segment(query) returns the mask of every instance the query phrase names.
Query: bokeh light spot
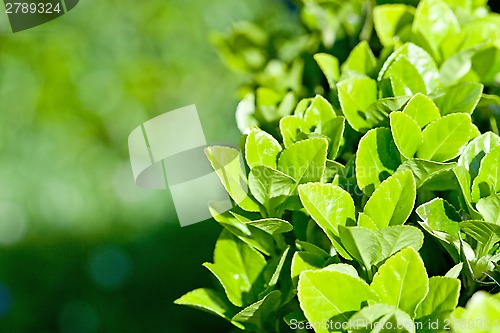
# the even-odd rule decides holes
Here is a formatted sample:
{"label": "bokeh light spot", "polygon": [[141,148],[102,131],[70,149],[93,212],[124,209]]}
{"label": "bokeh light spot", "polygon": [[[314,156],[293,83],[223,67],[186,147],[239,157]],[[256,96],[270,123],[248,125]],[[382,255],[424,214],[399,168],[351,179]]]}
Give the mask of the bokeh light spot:
{"label": "bokeh light spot", "polygon": [[11,307],[11,299],[10,292],[8,288],[4,283],[0,282],[0,318],[6,315],[9,311]]}
{"label": "bokeh light spot", "polygon": [[132,262],[128,254],[123,249],[113,246],[105,246],[98,250],[92,257],[90,263],[90,274],[93,282],[102,287],[112,289],[117,289],[123,286],[130,276],[132,269]]}

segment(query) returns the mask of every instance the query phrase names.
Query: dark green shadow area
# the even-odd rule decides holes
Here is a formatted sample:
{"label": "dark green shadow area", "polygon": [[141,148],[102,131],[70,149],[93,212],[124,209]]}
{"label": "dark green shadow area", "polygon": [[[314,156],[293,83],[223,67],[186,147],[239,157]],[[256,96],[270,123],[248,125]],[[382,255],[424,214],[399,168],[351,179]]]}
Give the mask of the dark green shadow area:
{"label": "dark green shadow area", "polygon": [[241,81],[222,64],[209,41],[211,31],[228,31],[233,22],[254,17],[271,6],[269,0],[213,0],[208,6],[206,0],[167,1],[163,0],[92,0],[76,2],[65,0],[69,13],[36,28],[10,33],[6,16],[2,22],[7,33],[0,34],[0,262],[0,332],[25,333],[162,333],[229,332],[230,328],[225,321],[199,311],[174,304],[174,300],[194,288],[218,286],[201,263],[211,261],[220,226],[211,220],[181,229],[169,192],[142,189],[134,183],[128,152],[128,136],[133,129],[151,118],[183,106],[196,104],[207,142],[238,143],[239,134],[233,117],[238,101],[235,93]]}

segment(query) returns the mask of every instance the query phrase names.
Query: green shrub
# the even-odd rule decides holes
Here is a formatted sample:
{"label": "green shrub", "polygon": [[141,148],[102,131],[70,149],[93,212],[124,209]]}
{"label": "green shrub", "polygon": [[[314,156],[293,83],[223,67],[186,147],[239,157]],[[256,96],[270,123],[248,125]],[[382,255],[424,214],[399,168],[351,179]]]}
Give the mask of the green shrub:
{"label": "green shrub", "polygon": [[[499,296],[486,293],[497,293],[500,279],[500,138],[497,133],[500,114],[500,14],[490,13],[485,1],[465,1],[424,0],[419,3],[376,4],[372,1],[305,0],[298,7],[302,25],[296,28],[297,35],[286,40],[280,31],[275,39],[257,25],[240,26],[226,39],[217,39],[224,59],[251,75],[236,113],[239,128],[244,132],[240,149],[216,146],[205,151],[227,190],[238,206],[228,212],[218,211],[215,203],[211,208],[214,217],[224,228],[215,247],[214,262],[205,264],[221,284],[220,290],[198,289],[179,298],[176,303],[197,307],[225,318],[241,329],[253,332],[304,332],[312,328],[315,332],[430,331],[485,332],[498,328]],[[246,161],[245,168],[238,163],[240,150]],[[313,58],[317,66],[306,65]]]}

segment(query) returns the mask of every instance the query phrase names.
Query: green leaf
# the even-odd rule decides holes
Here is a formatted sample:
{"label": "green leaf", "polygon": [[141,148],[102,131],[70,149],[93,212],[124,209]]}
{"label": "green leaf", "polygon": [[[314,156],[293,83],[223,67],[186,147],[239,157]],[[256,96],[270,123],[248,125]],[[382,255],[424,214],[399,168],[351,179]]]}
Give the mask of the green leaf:
{"label": "green leaf", "polygon": [[337,263],[335,264],[331,264],[324,268],[323,270],[335,271],[338,272],[357,278],[359,278],[359,276],[356,270],[352,265],[341,263]]}
{"label": "green leaf", "polygon": [[[498,331],[500,323],[499,324],[500,312],[500,298],[498,294],[492,295],[484,291],[478,291],[468,301],[465,309],[459,308],[455,311],[454,316],[457,320],[452,320],[453,330],[458,333],[486,333]],[[466,324],[464,327],[463,323],[473,323],[470,328]]]}
{"label": "green leaf", "polygon": [[355,72],[362,75],[371,76],[371,74],[375,69],[377,61],[367,41],[361,41],[350,53],[346,61],[342,64],[341,68],[343,76],[350,72]]}
{"label": "green leaf", "polygon": [[381,69],[378,76],[378,81],[381,81],[390,65],[401,56],[404,56],[418,71],[425,83],[428,91],[433,91],[442,86],[439,76],[439,72],[436,64],[432,56],[423,49],[412,43],[406,43],[399,48],[388,57]]}
{"label": "green leaf", "polygon": [[483,89],[483,85],[475,82],[463,82],[458,84],[441,90],[433,94],[433,99],[443,116],[454,113],[465,113],[472,114],[481,97]]}
{"label": "green leaf", "polygon": [[[228,225],[230,232],[232,228],[233,229],[237,230],[237,234],[240,234],[244,236],[250,236],[251,232],[247,225],[242,221],[230,213],[233,212],[220,210],[216,204],[211,204],[209,207],[210,212],[216,221],[220,223],[224,226]],[[235,233],[232,234],[236,235]]]}
{"label": "green leaf", "polygon": [[311,104],[313,99],[311,98],[302,98],[296,106],[294,112],[293,110],[293,115],[301,119],[304,118],[305,113]]}
{"label": "green leaf", "polygon": [[427,182],[444,173],[453,169],[456,163],[445,163],[435,162],[418,159],[411,159],[404,162],[397,170],[397,172],[407,170],[411,170],[414,176],[416,183],[416,187],[417,189],[423,186]]}
{"label": "green leaf", "polygon": [[394,141],[400,152],[403,156],[409,159],[413,157],[424,140],[418,123],[409,116],[402,112],[393,112],[390,116],[390,122],[391,130]]}
{"label": "green leaf", "polygon": [[403,171],[394,174],[382,182],[376,189],[364,207],[364,213],[368,215],[375,223],[380,230],[390,225],[399,225],[404,224],[411,213],[416,199],[416,187],[414,178],[411,171]]}
{"label": "green leaf", "polygon": [[356,77],[339,82],[337,85],[339,100],[344,116],[353,129],[357,131],[363,132],[372,127],[370,125],[366,119],[365,112],[368,107],[377,100],[377,85],[375,81],[367,77]]}
{"label": "green leaf", "polygon": [[478,214],[472,206],[471,183],[471,176],[465,167],[458,165],[456,165],[453,171],[458,182],[462,194],[464,198],[470,213],[474,213],[474,215]]}
{"label": "green leaf", "polygon": [[384,332],[388,333],[393,332],[402,332],[415,333],[415,326],[412,319],[408,314],[393,306],[385,304],[375,304],[370,306],[369,306],[362,309],[351,317],[349,321],[349,332]]}
{"label": "green leaf", "polygon": [[255,166],[250,172],[248,181],[250,190],[255,199],[262,204],[270,216],[275,216],[277,213],[277,209],[288,197],[292,195],[296,188],[296,183],[294,179],[287,175],[279,171],[267,166]]}
{"label": "green leaf", "polygon": [[339,79],[340,76],[339,63],[338,59],[332,55],[324,53],[318,53],[314,55],[315,62],[316,61],[327,79],[330,87],[334,88]]}
{"label": "green leaf", "polygon": [[297,138],[298,141],[307,140],[307,139],[316,138],[324,139],[328,141],[329,143],[329,138],[326,136],[320,133],[318,133],[319,131],[317,132],[302,132],[298,133]]}
{"label": "green leaf", "polygon": [[287,221],[275,218],[266,218],[264,219],[254,220],[246,222],[246,225],[256,228],[272,236],[274,236],[291,231],[293,230],[293,226]]}
{"label": "green leaf", "polygon": [[425,127],[429,123],[440,118],[440,111],[431,99],[425,95],[418,93],[413,96],[403,110],[403,112],[413,118],[421,128]]}
{"label": "green leaf", "polygon": [[[345,167],[341,164],[337,162],[331,160],[327,160],[326,165],[325,172],[321,181],[323,183],[332,183],[337,178],[345,172]],[[339,185],[337,184],[335,183],[335,185]]]}
{"label": "green leaf", "polygon": [[484,218],[486,222],[494,223],[495,224],[500,225],[500,194],[493,194],[489,196],[479,200],[476,206],[478,210]]}
{"label": "green leaf", "polygon": [[325,232],[327,235],[332,234],[338,237],[338,225],[345,225],[348,221],[355,219],[355,208],[353,200],[348,192],[337,186],[330,184],[310,183],[299,186],[299,196],[304,207],[310,215]]}
{"label": "green leaf", "polygon": [[382,253],[382,249],[379,241],[374,232],[369,229],[361,227],[348,227],[340,226],[339,229],[340,238],[343,246],[354,259],[361,263],[369,270],[380,258]]}
{"label": "green leaf", "polygon": [[299,184],[321,180],[323,173],[324,173],[327,156],[328,141],[326,139],[318,138],[312,138],[295,143],[282,152],[278,160],[278,170],[279,170],[290,176]]}
{"label": "green leaf", "polygon": [[485,155],[481,162],[480,168],[477,176],[474,180],[472,186],[472,198],[473,202],[478,202],[480,199],[495,193],[500,192],[500,146],[497,146]]}
{"label": "green leaf", "polygon": [[355,220],[355,209],[354,202],[350,194],[338,186],[330,184],[310,183],[299,186],[299,197],[304,207],[317,224],[320,226],[337,250],[343,255],[342,248],[338,242],[339,230],[339,226],[344,226],[348,224],[352,224]]}
{"label": "green leaf", "polygon": [[319,133],[322,133],[321,128],[333,119],[337,117],[336,113],[331,105],[325,98],[320,95],[316,95],[315,97],[311,99],[311,103],[304,113],[304,119],[306,123],[308,131],[312,127],[319,127],[320,129]]}
{"label": "green leaf", "polygon": [[473,2],[474,1],[468,0],[444,0],[450,7],[453,10],[458,12],[461,11],[469,12],[472,10]]}
{"label": "green leaf", "polygon": [[472,123],[469,115],[462,113],[455,113],[443,117],[431,123],[424,129],[422,133],[424,140],[417,153],[418,158],[440,162],[445,162],[458,156],[462,147],[471,139],[475,137],[479,134],[477,129]]}
{"label": "green leaf", "polygon": [[479,251],[478,256],[479,257],[485,256],[489,251],[494,244],[500,241],[500,225],[495,224],[481,221],[464,221],[459,224],[461,230],[467,235],[471,237],[477,241],[481,246],[482,251]]}
{"label": "green leaf", "polygon": [[265,87],[258,87],[256,91],[256,103],[257,107],[255,111],[256,116],[264,122],[268,123],[276,121],[280,118],[277,111],[278,106],[282,99],[282,94],[278,92],[271,88],[263,86]]}
{"label": "green leaf", "polygon": [[316,254],[326,258],[330,255],[324,250],[316,245],[313,244],[308,242],[297,240],[296,241],[297,250],[304,251]]}
{"label": "green leaf", "polygon": [[371,125],[371,127],[389,127],[389,116],[391,112],[401,110],[403,106],[407,103],[410,98],[409,96],[399,96],[395,97],[382,98],[371,104],[367,109],[365,113],[366,119]]}
{"label": "green leaf", "polygon": [[403,29],[409,26],[413,20],[415,11],[413,7],[402,4],[387,4],[385,5],[381,5],[374,8],[373,16],[375,29],[380,40],[383,46],[389,46],[393,45],[399,41],[399,35]]}
{"label": "green leaf", "polygon": [[422,77],[415,66],[404,56],[400,56],[394,61],[391,64],[385,73],[383,79],[390,80],[393,96],[400,96],[413,95],[419,93],[427,93],[426,85]]}
{"label": "green leaf", "polygon": [[297,102],[294,93],[290,91],[283,96],[282,94],[270,88],[263,86],[257,88],[256,93],[256,103],[257,107],[255,110],[255,114],[257,118],[262,120],[263,123],[271,123],[279,121],[279,119],[290,114]]}
{"label": "green leaf", "polygon": [[[299,280],[298,291],[298,296],[301,308],[310,323],[322,323],[326,320],[334,319],[343,322],[347,322],[352,313],[359,311],[365,302],[370,301],[378,301],[378,297],[363,280],[351,276],[340,272],[325,270],[318,271],[307,271],[302,273]],[[317,333],[325,333],[329,332],[328,328],[319,326],[315,331]]]}
{"label": "green leaf", "polygon": [[[252,71],[260,68],[265,64],[266,58],[265,54],[259,48],[267,44],[269,36],[265,30],[258,25],[248,22],[237,22],[234,26],[229,36],[226,37],[218,34],[212,37],[212,41],[218,49],[223,59],[230,67],[240,71]],[[232,48],[237,48],[241,52],[233,52]]]}
{"label": "green leaf", "polygon": [[416,251],[410,247],[401,251],[390,258],[381,266],[375,275],[371,286],[372,290],[380,296],[382,303],[395,306],[413,316],[417,307],[425,297],[428,291],[429,286],[427,274],[422,260]]}
{"label": "green leaf", "polygon": [[209,159],[213,168],[216,172],[225,188],[231,197],[239,206],[245,210],[255,212],[259,212],[259,206],[252,198],[248,196],[248,191],[246,174],[243,166],[240,152],[234,148],[219,146],[213,146],[205,148],[205,153]]}
{"label": "green leaf", "polygon": [[477,137],[471,141],[469,143],[462,151],[457,163],[459,166],[463,166],[470,174],[472,179],[476,177],[479,171],[481,161],[484,156],[495,147],[500,145],[500,137],[492,132],[487,132]]}
{"label": "green leaf", "polygon": [[269,280],[267,284],[267,290],[272,290],[277,284],[282,271],[290,249],[290,246],[287,246],[279,258],[275,258],[275,261],[268,265],[268,267],[273,268],[274,268],[273,273]]}
{"label": "green leaf", "polygon": [[[420,188],[423,192],[434,191],[459,191],[459,185],[455,175],[453,171],[453,166],[449,170],[435,175],[431,178],[426,181],[424,185]],[[463,203],[461,198],[456,197],[454,202],[458,206]],[[450,164],[454,162],[450,162]],[[454,166],[456,167],[456,163]]]}
{"label": "green leaf", "polygon": [[401,250],[410,247],[417,251],[422,247],[424,239],[424,235],[418,228],[411,226],[392,226],[383,229],[377,230],[376,235],[381,246],[382,252],[379,262],[391,256]]}
{"label": "green leaf", "polygon": [[[290,115],[293,111],[297,103],[297,99],[294,93],[295,92],[290,91],[284,95],[281,100],[279,105],[278,105],[276,110],[277,118],[275,121],[278,121],[283,117]],[[298,77],[297,82],[298,82],[302,79]],[[299,72],[300,71],[304,70],[301,68],[299,68]],[[297,61],[300,62],[300,60]],[[296,63],[298,62],[293,62]]]}
{"label": "green leaf", "polygon": [[[500,48],[497,43],[492,43],[492,44],[484,47],[477,53],[472,57],[472,65],[474,72],[480,77],[480,81],[488,85],[495,85],[497,81],[497,76],[500,70]],[[496,28],[495,26],[497,37],[500,25],[497,24]],[[499,37],[490,39],[493,41],[498,41]]]}
{"label": "green leaf", "polygon": [[458,304],[458,301],[460,293],[460,279],[436,276],[429,279],[429,291],[423,301],[418,307],[416,313],[416,317],[420,318],[446,311],[452,312]]}
{"label": "green leaf", "polygon": [[331,120],[322,126],[321,133],[327,136],[330,140],[328,157],[333,161],[337,156],[342,142],[345,125],[345,117],[336,117]]}
{"label": "green leaf", "polygon": [[230,303],[224,295],[214,290],[209,289],[205,288],[199,288],[188,293],[173,302],[179,305],[184,305],[199,309],[216,315],[229,320],[233,316],[236,311],[236,309],[233,304]]}
{"label": "green leaf", "polygon": [[238,219],[229,212],[219,213],[213,206],[209,207],[211,213],[215,220],[221,224],[226,229],[239,239],[254,248],[266,255],[269,255],[274,249],[274,240],[269,234]]}
{"label": "green leaf", "polygon": [[357,225],[361,227],[367,228],[371,230],[376,230],[378,229],[377,226],[373,220],[369,216],[362,212],[360,212],[358,216],[358,218]]}
{"label": "green leaf", "polygon": [[[448,85],[452,85],[465,79],[473,73],[472,68],[472,59],[478,52],[482,45],[477,45],[477,46],[470,48],[454,53],[449,54],[448,57],[441,66],[440,71],[440,76],[442,81],[447,83]],[[470,40],[471,35],[469,33],[464,39]],[[463,29],[461,33],[466,33]],[[445,43],[444,45],[446,50]]]}
{"label": "green leaf", "polygon": [[288,148],[297,141],[298,141],[297,136],[299,132],[305,131],[307,126],[304,120],[295,116],[286,116],[281,119],[279,123],[280,131],[283,138],[284,147]]}
{"label": "green leaf", "polygon": [[412,29],[419,37],[426,41],[435,58],[439,61],[440,59],[440,54],[439,50],[442,42],[448,37],[455,35],[460,31],[460,26],[458,21],[453,12],[443,0],[424,0],[419,3],[416,11],[415,18],[413,22]]}
{"label": "green leaf", "polygon": [[453,278],[455,279],[459,277],[461,272],[463,268],[463,263],[461,262],[452,267],[445,275],[445,277],[449,278]]}
{"label": "green leaf", "polygon": [[416,210],[417,213],[423,221],[423,226],[431,229],[429,230],[446,233],[448,239],[452,241],[458,239],[459,226],[458,222],[461,222],[461,217],[448,202],[440,198],[436,198],[420,206]]}
{"label": "green leaf", "polygon": [[325,267],[327,259],[327,256],[322,255],[306,251],[300,251],[295,253],[292,259],[291,270],[291,276],[295,286],[297,285],[299,276],[303,271],[312,270],[319,270]]}
{"label": "green leaf", "polygon": [[301,310],[296,310],[298,311],[294,311],[290,312],[283,317],[283,319],[288,326],[298,325],[300,323],[304,323],[302,324],[306,325],[307,320]]}
{"label": "green leaf", "polygon": [[259,121],[255,118],[255,95],[252,93],[248,93],[238,104],[236,110],[235,115],[237,126],[241,133],[243,133],[249,128],[260,125]]}
{"label": "green leaf", "polygon": [[258,279],[266,265],[266,261],[263,255],[231,235],[227,230],[223,230],[217,241],[214,253],[214,263],[205,263],[204,266],[208,268],[217,278],[223,287],[229,300],[235,305],[240,307],[251,303],[257,300],[257,294],[263,290],[263,286],[259,286]]}
{"label": "green leaf", "polygon": [[375,128],[366,133],[360,141],[356,158],[356,177],[359,188],[366,192],[372,191],[379,186],[381,182],[393,173],[401,163],[400,156],[389,129],[385,128]]}
{"label": "green leaf", "polygon": [[268,329],[272,329],[272,325],[270,326],[271,319],[279,307],[281,302],[281,292],[277,290],[270,293],[262,299],[250,305],[238,313],[232,318],[232,322],[241,323],[246,330],[257,331],[267,331]]}
{"label": "green leaf", "polygon": [[325,136],[329,141],[329,157],[334,159],[340,147],[345,125],[345,118],[337,116],[333,108],[329,102],[318,94],[315,98],[311,99],[311,103],[304,113],[305,127],[303,124],[301,130],[303,132],[313,131],[313,133],[298,133],[293,139],[296,141],[300,140],[304,134],[308,138]]}
{"label": "green leaf", "polygon": [[445,333],[450,331],[451,325],[450,319],[451,315],[450,311],[444,311],[446,312],[435,313],[431,314],[431,315],[416,319],[414,323],[417,328],[420,328],[416,331],[419,333]]}
{"label": "green leaf", "polygon": [[246,140],[245,149],[246,160],[249,167],[252,168],[256,166],[264,165],[272,168],[276,168],[277,158],[282,149],[277,140],[269,134],[258,128],[253,128],[248,135]]}

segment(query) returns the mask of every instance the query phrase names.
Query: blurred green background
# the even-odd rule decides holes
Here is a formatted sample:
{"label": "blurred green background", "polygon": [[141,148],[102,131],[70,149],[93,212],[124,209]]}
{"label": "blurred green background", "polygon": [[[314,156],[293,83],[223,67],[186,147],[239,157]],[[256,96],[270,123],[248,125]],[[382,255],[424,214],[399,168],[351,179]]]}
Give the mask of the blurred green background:
{"label": "blurred green background", "polygon": [[211,285],[209,274],[200,264],[210,260],[219,228],[212,220],[184,228],[179,227],[169,192],[140,189],[134,184],[128,157],[127,137],[134,128],[150,118],[185,105],[196,103],[208,142],[236,143],[239,136],[234,119],[239,78],[223,66],[209,42],[209,31],[227,31],[233,22],[278,10],[281,2],[266,0],[147,0],[84,0],[66,15],[47,24],[15,34],[11,32],[2,5],[0,15],[0,333],[52,333],[223,332],[228,330],[226,323],[207,314],[174,305],[172,301],[191,289]]}

